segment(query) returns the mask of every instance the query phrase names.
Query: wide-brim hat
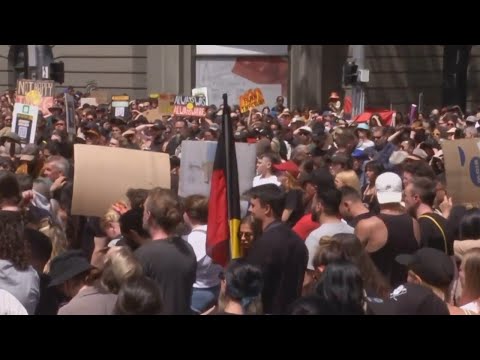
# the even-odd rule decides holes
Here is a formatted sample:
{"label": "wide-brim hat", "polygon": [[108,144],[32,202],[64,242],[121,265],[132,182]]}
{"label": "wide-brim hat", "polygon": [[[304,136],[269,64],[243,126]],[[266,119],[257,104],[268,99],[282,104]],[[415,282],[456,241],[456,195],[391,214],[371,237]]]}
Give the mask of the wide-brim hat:
{"label": "wide-brim hat", "polygon": [[93,268],[85,256],[82,250],[67,250],[67,251],[59,255],[52,260],[50,266],[50,270],[49,275],[51,280],[48,287],[51,287],[63,284],[64,282],[73,278],[78,275],[87,271]]}

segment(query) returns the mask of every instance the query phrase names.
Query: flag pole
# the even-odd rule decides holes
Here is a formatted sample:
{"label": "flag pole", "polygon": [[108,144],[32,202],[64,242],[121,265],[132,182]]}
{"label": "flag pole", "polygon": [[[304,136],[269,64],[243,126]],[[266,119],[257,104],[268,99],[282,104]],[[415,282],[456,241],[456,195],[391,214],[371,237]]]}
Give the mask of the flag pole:
{"label": "flag pole", "polygon": [[233,257],[233,251],[232,240],[234,237],[233,233],[233,228],[231,223],[232,215],[232,196],[233,192],[231,188],[232,181],[237,181],[237,179],[232,179],[232,162],[230,156],[234,155],[230,153],[231,145],[231,141],[232,125],[230,119],[230,114],[228,106],[228,98],[227,94],[223,94],[223,106],[222,127],[225,145],[225,163],[226,167],[225,171],[226,175],[227,199],[227,203],[229,226],[229,253],[230,261]]}

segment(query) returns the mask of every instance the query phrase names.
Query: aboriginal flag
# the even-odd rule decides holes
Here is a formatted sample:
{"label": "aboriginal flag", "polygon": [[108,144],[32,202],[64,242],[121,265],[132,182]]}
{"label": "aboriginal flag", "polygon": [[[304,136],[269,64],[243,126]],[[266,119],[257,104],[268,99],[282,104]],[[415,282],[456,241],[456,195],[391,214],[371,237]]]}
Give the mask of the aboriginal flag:
{"label": "aboriginal flag", "polygon": [[210,192],[207,233],[207,252],[216,264],[226,266],[230,260],[240,257],[240,243],[238,235],[240,223],[240,202],[237,161],[230,112],[227,103],[227,95],[223,95],[224,103],[222,123],[222,132],[217,145],[213,169]]}

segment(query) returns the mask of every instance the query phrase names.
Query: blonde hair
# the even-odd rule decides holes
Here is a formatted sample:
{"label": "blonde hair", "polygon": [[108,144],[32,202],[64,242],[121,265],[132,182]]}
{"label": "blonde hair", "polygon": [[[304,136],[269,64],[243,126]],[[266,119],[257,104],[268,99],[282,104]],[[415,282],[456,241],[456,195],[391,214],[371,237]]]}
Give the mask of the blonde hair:
{"label": "blonde hair", "polygon": [[336,181],[337,179],[343,183],[342,187],[343,186],[349,186],[353,188],[359,192],[360,193],[361,192],[361,188],[359,179],[357,175],[354,170],[344,170],[346,171],[341,171],[336,175],[335,179]]}
{"label": "blonde hair", "polygon": [[101,226],[104,230],[110,223],[118,223],[120,219],[120,214],[112,208],[110,208],[103,216],[101,219]]}
{"label": "blonde hair", "polygon": [[465,281],[463,290],[468,289],[468,293],[476,298],[480,298],[480,249],[472,249],[465,254],[462,261],[462,264],[465,277]]}
{"label": "blonde hair", "polygon": [[66,251],[68,248],[68,241],[65,233],[62,228],[58,225],[54,225],[50,224],[49,226],[44,227],[39,230],[50,239],[52,246],[52,250],[50,258],[45,266],[44,271],[46,273],[48,273],[50,268],[50,262],[52,259]]}
{"label": "blonde hair", "polygon": [[108,252],[101,278],[101,284],[112,293],[117,294],[119,291],[122,284],[129,279],[140,277],[143,273],[142,267],[129,248],[123,246],[121,247],[114,247]]}

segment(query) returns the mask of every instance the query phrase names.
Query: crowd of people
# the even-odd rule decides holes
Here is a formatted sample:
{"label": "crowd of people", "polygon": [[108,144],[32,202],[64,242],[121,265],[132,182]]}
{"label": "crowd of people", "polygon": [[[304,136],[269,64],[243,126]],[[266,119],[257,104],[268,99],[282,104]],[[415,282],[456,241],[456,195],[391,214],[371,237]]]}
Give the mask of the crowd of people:
{"label": "crowd of people", "polygon": [[[204,119],[167,115],[150,123],[144,113],[158,106],[158,99],[132,100],[126,117],[115,117],[109,104],[79,106],[80,98],[89,96],[68,88],[75,101],[76,136],[68,135],[64,94],[57,95],[49,117],[39,113],[35,143],[23,145],[11,127],[14,92],[6,92],[0,100],[0,314],[35,315],[200,315],[294,314],[299,315],[467,315],[480,313],[480,209],[474,204],[453,205],[446,183],[441,143],[455,139],[476,137],[480,113],[463,114],[458,107],[438,109],[411,119],[398,111],[388,123],[376,113],[365,124],[345,119],[342,110],[330,108],[288,110],[281,95],[274,106],[242,113],[236,104],[227,109],[210,105]],[[235,141],[255,144],[258,158],[251,189],[242,195],[250,203],[239,228],[242,258],[232,259],[225,268],[214,263],[207,250],[208,197],[198,194],[182,198],[177,196],[183,140],[215,141],[221,136],[223,111],[229,111]],[[72,215],[74,161],[73,150],[76,143],[169,153],[171,168],[156,170],[171,172],[172,188],[130,189],[99,218]],[[335,93],[329,103],[339,103]],[[93,177],[91,191],[96,191]]]}

